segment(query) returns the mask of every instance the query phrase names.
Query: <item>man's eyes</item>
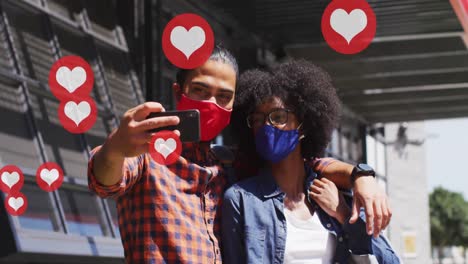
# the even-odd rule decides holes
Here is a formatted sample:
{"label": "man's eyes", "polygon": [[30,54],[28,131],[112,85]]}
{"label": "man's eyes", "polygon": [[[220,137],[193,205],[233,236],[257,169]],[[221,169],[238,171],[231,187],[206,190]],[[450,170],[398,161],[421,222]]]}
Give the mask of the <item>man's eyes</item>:
{"label": "man's eyes", "polygon": [[[192,92],[193,93],[198,95],[199,97],[200,95],[200,99],[207,100],[212,96],[209,90],[210,89],[204,88],[206,87],[193,86],[191,90]],[[233,96],[233,94],[227,93],[218,93],[216,96],[217,100],[221,101],[219,102],[222,103],[228,103],[232,100]]]}
{"label": "man's eyes", "polygon": [[228,94],[223,94],[218,97],[224,100],[230,101],[232,99],[232,95]]}

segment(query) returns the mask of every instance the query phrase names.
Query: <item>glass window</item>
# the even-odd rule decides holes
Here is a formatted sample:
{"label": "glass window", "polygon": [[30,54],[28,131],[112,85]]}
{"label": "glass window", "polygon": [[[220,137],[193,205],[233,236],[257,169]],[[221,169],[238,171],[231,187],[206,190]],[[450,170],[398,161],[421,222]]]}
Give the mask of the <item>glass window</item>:
{"label": "glass window", "polygon": [[103,235],[101,224],[98,217],[99,213],[96,202],[95,196],[88,192],[84,191],[77,191],[68,189],[62,187],[59,191],[59,193],[63,207],[69,233],[82,235],[99,236]]}
{"label": "glass window", "polygon": [[102,0],[98,1],[92,0],[84,0],[84,4],[91,24],[92,30],[98,34],[110,40],[116,40],[114,30],[116,26],[116,21],[115,12],[109,12],[109,10],[116,10],[116,1],[108,0]]}
{"label": "glass window", "polygon": [[50,231],[57,231],[58,229],[54,227],[53,220],[52,208],[50,203],[49,194],[38,187],[38,185],[34,182],[30,182],[26,181],[21,191],[28,199],[28,207],[24,214],[18,217],[19,219],[20,225],[22,228],[43,230]]}
{"label": "glass window", "polygon": [[83,149],[80,142],[79,136],[70,133],[63,128],[59,120],[57,115],[59,103],[56,99],[52,99],[41,97],[43,96],[31,95],[31,106],[44,142],[48,160],[58,163],[63,168],[65,176],[77,177],[87,179],[87,160]]}
{"label": "glass window", "polygon": [[114,105],[117,112],[116,114],[119,118],[129,109],[135,107],[138,103],[137,96],[141,96],[135,92],[134,86],[136,83],[131,81],[130,69],[124,53],[113,49],[107,48],[101,45],[98,45],[98,50],[104,65],[104,71]]}
{"label": "glass window", "polygon": [[6,70],[9,71],[13,71],[13,60],[10,52],[9,51],[7,39],[6,28],[4,24],[2,18],[1,20],[2,16],[0,13],[0,69]]}
{"label": "glass window", "polygon": [[[104,80],[101,71],[100,72],[98,61],[93,50],[94,48],[90,38],[73,29],[64,27],[60,24],[53,22],[54,27],[54,31],[57,35],[61,51],[63,56],[72,55],[77,55],[82,57],[90,64],[94,74],[95,81],[95,85],[91,94],[92,98],[99,104],[107,104],[110,97],[107,94],[105,90]],[[103,143],[113,127],[113,123],[110,117],[102,117],[98,111],[98,117],[96,122],[92,128],[86,133],[87,137],[88,143],[92,148]]]}
{"label": "glass window", "polygon": [[113,226],[114,224],[114,229],[116,232],[116,236],[119,237],[120,237],[119,226],[118,222],[117,205],[115,200],[111,199],[107,199],[108,206],[111,214],[112,220]]}
{"label": "glass window", "polygon": [[73,21],[75,21],[78,14],[81,8],[80,5],[80,1],[58,0],[48,0],[47,3],[49,9],[52,10],[56,13],[61,15],[61,16]]}
{"label": "glass window", "polygon": [[46,84],[48,83],[48,77],[49,71],[54,61],[53,51],[50,40],[46,35],[45,24],[46,26],[46,20],[38,13],[29,12],[6,1],[4,4],[6,14],[10,25],[13,41],[22,71],[31,78],[36,79]]}
{"label": "glass window", "polygon": [[13,164],[24,167],[33,169],[39,167],[39,156],[31,134],[27,120],[26,103],[19,84],[14,82],[10,82],[0,79],[0,120],[2,120],[2,124],[0,127],[0,151],[0,164]]}
{"label": "glass window", "polygon": [[95,54],[94,49],[91,38],[87,36],[82,32],[64,25],[61,23],[57,23],[53,18],[52,20],[53,30],[57,37],[61,52],[62,56],[76,55],[81,57],[89,63],[93,71],[95,82],[91,95],[94,100],[98,103],[106,102],[107,98],[105,97],[104,86],[104,82],[101,74],[99,68],[98,62]]}

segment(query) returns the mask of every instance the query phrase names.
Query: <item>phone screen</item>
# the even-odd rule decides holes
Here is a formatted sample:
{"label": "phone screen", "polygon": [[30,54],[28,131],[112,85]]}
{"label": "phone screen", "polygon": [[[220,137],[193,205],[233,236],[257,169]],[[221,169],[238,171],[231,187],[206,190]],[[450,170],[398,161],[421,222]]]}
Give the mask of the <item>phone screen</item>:
{"label": "phone screen", "polygon": [[173,111],[159,112],[155,113],[151,113],[146,119],[155,117],[170,116],[178,116],[180,120],[179,124],[175,126],[171,126],[163,127],[148,131],[153,133],[164,130],[180,130],[180,140],[183,142],[196,142],[200,141],[200,114],[198,110],[194,109],[195,110]]}

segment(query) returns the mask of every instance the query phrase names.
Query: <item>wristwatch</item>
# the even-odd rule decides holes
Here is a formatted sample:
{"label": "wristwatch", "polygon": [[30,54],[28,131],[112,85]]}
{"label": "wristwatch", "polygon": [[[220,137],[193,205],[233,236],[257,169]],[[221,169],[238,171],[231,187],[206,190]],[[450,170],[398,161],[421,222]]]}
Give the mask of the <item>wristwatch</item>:
{"label": "wristwatch", "polygon": [[355,166],[351,174],[351,181],[354,185],[354,183],[357,177],[364,176],[373,176],[375,179],[375,172],[373,168],[367,164],[361,163]]}

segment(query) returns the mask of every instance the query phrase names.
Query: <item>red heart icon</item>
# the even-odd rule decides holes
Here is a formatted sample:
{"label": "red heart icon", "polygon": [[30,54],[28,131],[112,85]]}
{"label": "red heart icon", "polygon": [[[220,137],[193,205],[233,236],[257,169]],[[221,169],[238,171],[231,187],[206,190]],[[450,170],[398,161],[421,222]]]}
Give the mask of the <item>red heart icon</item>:
{"label": "red heart icon", "polygon": [[59,165],[53,162],[48,162],[43,164],[37,169],[36,176],[36,181],[41,189],[47,192],[51,192],[56,190],[62,185],[64,178],[63,171]]}
{"label": "red heart icon", "polygon": [[17,166],[13,165],[8,165],[3,167],[0,171],[0,190],[6,193],[9,193],[15,191],[19,191],[22,187],[24,183],[24,176],[22,172]]}
{"label": "red heart icon", "polygon": [[7,211],[10,215],[17,216],[22,215],[26,210],[28,206],[28,202],[26,196],[23,194],[19,192],[14,192],[9,194],[5,200],[5,206]]}
{"label": "red heart icon", "polygon": [[169,61],[179,68],[188,69],[193,69],[200,66],[208,60],[211,55],[214,48],[214,34],[212,28],[206,20],[196,14],[185,13],[177,16],[168,22],[163,32],[162,39],[162,45],[163,51]]}
{"label": "red heart icon", "polygon": [[56,61],[52,66],[49,73],[49,87],[56,98],[60,101],[69,100],[73,98],[88,98],[94,84],[94,74],[91,67],[86,60],[78,56],[70,55],[72,56],[65,56]]}
{"label": "red heart icon", "polygon": [[322,16],[321,26],[324,39],[331,48],[340,53],[345,54],[356,54],[366,49],[372,41],[376,32],[376,17],[370,5],[364,0],[355,0],[351,1],[347,0],[333,0],[326,8]]}
{"label": "red heart icon", "polygon": [[149,144],[149,152],[154,161],[160,164],[164,165],[168,165],[174,163],[180,157],[182,150],[182,144],[178,135],[171,131],[164,130],[154,134]]}

